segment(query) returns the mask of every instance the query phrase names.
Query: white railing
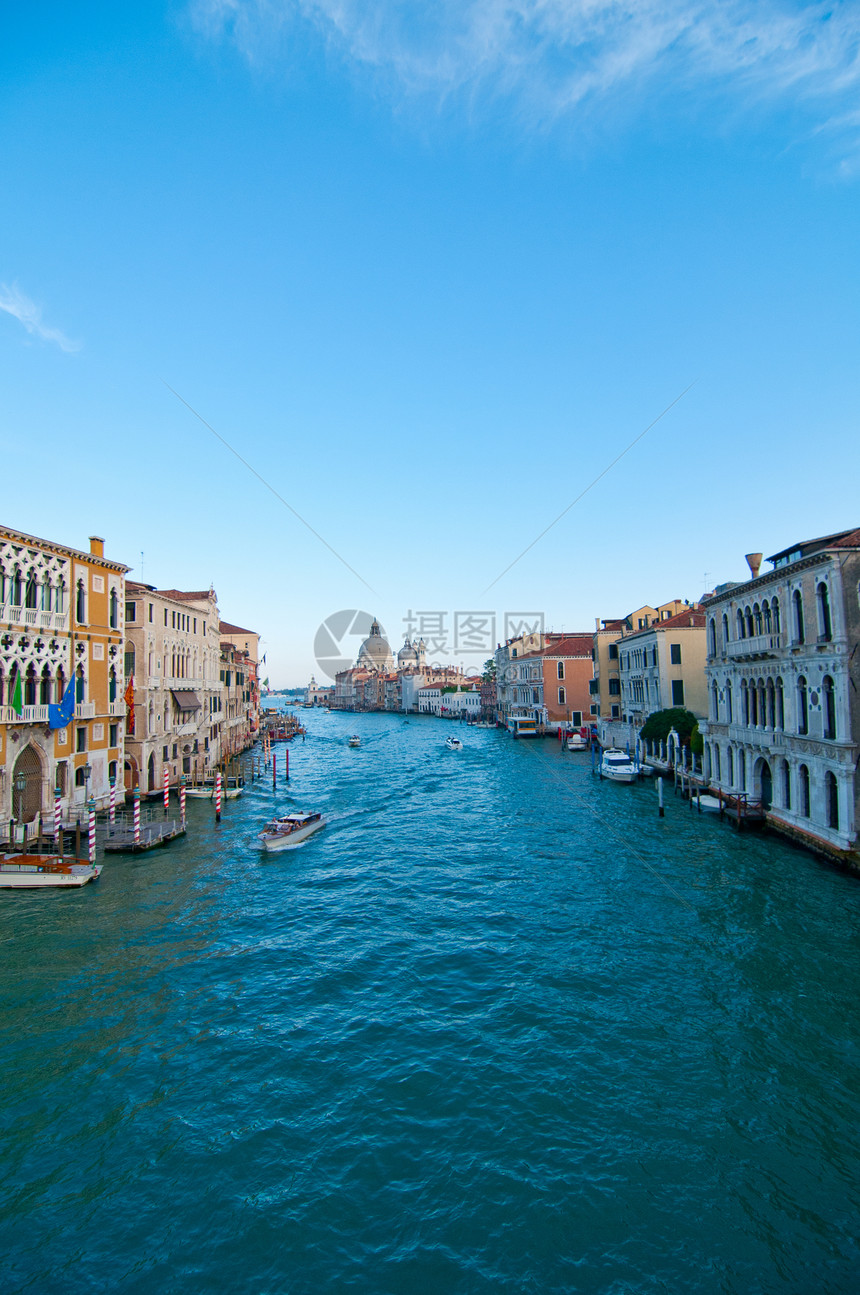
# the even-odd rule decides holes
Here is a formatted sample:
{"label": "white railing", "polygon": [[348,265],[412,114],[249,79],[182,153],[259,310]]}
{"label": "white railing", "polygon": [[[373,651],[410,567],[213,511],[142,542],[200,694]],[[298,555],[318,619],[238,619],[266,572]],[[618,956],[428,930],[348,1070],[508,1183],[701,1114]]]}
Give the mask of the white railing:
{"label": "white railing", "polygon": [[109,713],[111,717],[125,717],[127,712],[127,706],[124,700],[119,699],[109,702]]}
{"label": "white railing", "polygon": [[76,704],[75,711],[75,719],[81,720],[94,718],[96,713],[95,702],[83,702]]}
{"label": "white railing", "polygon": [[20,716],[12,706],[0,706],[0,723],[13,724],[18,723],[22,724],[31,723],[46,723],[48,719],[48,705],[31,705],[23,707]]}
{"label": "white railing", "polygon": [[0,622],[22,625],[27,627],[38,628],[46,631],[66,629],[68,614],[23,607],[7,603],[0,605]]}
{"label": "white railing", "polygon": [[770,655],[781,649],[783,645],[783,634],[764,634],[757,636],[732,640],[726,646],[726,652],[729,657],[736,658]]}

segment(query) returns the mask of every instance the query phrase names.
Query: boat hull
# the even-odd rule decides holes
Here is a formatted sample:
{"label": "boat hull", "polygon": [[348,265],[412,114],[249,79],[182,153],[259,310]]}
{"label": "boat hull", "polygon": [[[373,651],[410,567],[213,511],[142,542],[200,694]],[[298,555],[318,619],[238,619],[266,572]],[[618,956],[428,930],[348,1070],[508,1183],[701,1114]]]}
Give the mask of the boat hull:
{"label": "boat hull", "polygon": [[325,820],[309,825],[289,834],[268,836],[261,834],[259,840],[261,847],[268,853],[275,853],[295,848],[301,844],[312,835],[326,826]]}
{"label": "boat hull", "polygon": [[22,864],[7,862],[0,863],[0,888],[8,889],[63,888],[78,888],[98,879],[102,869],[102,865],[71,864],[67,866],[35,862]]}
{"label": "boat hull", "polygon": [[[186,797],[193,799],[205,799],[209,800],[214,799],[215,793],[214,788],[186,788]],[[222,799],[235,799],[243,794],[243,788],[222,788]]]}

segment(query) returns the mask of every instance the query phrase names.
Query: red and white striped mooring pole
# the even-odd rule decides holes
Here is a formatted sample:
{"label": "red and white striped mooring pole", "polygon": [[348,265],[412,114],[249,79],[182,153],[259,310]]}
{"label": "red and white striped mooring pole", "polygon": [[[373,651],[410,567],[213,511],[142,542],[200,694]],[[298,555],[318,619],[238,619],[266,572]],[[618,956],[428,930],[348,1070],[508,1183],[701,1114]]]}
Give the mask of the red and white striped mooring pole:
{"label": "red and white striped mooring pole", "polygon": [[53,834],[56,842],[58,840],[61,830],[61,792],[59,788],[55,788],[54,793],[53,822]]}
{"label": "red and white striped mooring pole", "polygon": [[94,799],[90,798],[88,805],[89,816],[88,833],[89,862],[92,867],[95,863],[96,849],[96,807]]}
{"label": "red and white striped mooring pole", "polygon": [[165,764],[163,771],[163,794],[164,816],[167,817],[169,809],[169,765]]}
{"label": "red and white striped mooring pole", "polygon": [[109,823],[115,824],[116,804],[116,779],[113,775],[110,780]]}
{"label": "red and white striped mooring pole", "polygon": [[216,822],[220,822],[221,816],[222,787],[220,770],[215,774],[215,812]]}
{"label": "red and white striped mooring pole", "polygon": [[133,793],[133,822],[134,844],[137,847],[140,843],[140,790],[137,786]]}
{"label": "red and white striped mooring pole", "polygon": [[179,798],[180,796],[180,817],[182,825],[184,826],[186,817],[186,776],[183,774],[180,781]]}

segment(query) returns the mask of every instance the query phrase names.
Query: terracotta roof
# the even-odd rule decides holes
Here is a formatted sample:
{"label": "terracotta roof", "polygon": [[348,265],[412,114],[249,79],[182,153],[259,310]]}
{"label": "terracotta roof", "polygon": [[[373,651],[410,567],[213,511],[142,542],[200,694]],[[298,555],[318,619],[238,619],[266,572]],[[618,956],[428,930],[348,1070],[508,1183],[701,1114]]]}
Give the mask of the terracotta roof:
{"label": "terracotta roof", "polygon": [[860,547],[860,528],[849,532],[831,545],[825,547],[844,548],[849,548]]}
{"label": "terracotta roof", "polygon": [[220,624],[220,631],[222,635],[229,634],[256,635],[256,631],[243,628],[227,622],[221,619]]}
{"label": "terracotta roof", "polygon": [[[847,530],[798,542],[768,557],[767,561],[772,562],[798,551],[802,551],[816,545],[821,549],[830,548],[841,548],[860,547],[860,529]],[[813,556],[813,554],[804,554],[804,556]]]}
{"label": "terracotta roof", "polygon": [[182,591],[175,589],[162,589],[155,591],[165,596],[176,600],[199,601],[199,600],[208,601],[213,591],[209,589],[202,591]]}
{"label": "terracotta roof", "polygon": [[593,635],[589,633],[577,633],[569,635],[549,636],[554,640],[542,652],[534,654],[546,657],[563,656],[586,656],[590,658],[593,645]]}
{"label": "terracotta roof", "polygon": [[649,628],[667,628],[704,627],[706,623],[705,613],[691,608],[664,620],[653,622]]}

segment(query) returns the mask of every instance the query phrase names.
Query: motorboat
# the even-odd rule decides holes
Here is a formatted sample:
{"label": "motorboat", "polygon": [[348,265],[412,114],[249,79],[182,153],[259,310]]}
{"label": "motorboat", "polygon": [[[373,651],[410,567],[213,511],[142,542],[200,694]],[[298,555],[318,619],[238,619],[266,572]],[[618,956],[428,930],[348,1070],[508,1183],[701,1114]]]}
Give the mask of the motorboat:
{"label": "motorboat", "polygon": [[[202,783],[186,786],[185,793],[187,798],[214,800],[215,792],[215,779],[206,779]],[[237,778],[222,778],[221,795],[223,800],[229,800],[236,799],[244,793],[244,777]]]}
{"label": "motorboat", "polygon": [[9,888],[80,887],[99,878],[103,865],[78,861],[72,857],[65,859],[59,856],[49,856],[26,854],[0,855],[0,888]]}
{"label": "motorboat", "polygon": [[351,748],[359,748],[361,745],[361,741],[360,736],[356,735],[351,735],[348,740],[348,746]]}
{"label": "motorboat", "polygon": [[447,739],[445,744],[447,749],[453,751],[459,751],[463,750],[464,744],[459,738],[452,736]]}
{"label": "motorboat", "polygon": [[607,748],[603,753],[599,768],[600,777],[619,783],[632,783],[636,780],[638,772],[637,767],[626,752],[612,748]]}
{"label": "motorboat", "polygon": [[695,806],[703,812],[714,813],[721,813],[723,808],[723,803],[721,799],[710,794],[706,793],[692,793],[692,801]]}
{"label": "motorboat", "polygon": [[314,814],[295,812],[270,821],[258,836],[262,848],[269,852],[277,852],[282,850],[295,848],[314,833],[326,826],[326,820],[318,813]]}
{"label": "motorboat", "polygon": [[587,741],[579,731],[574,731],[567,734],[563,747],[567,752],[575,752],[582,751],[587,749]]}

